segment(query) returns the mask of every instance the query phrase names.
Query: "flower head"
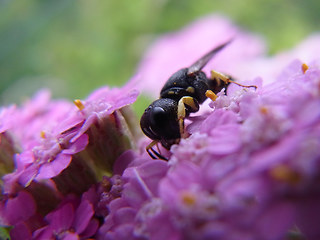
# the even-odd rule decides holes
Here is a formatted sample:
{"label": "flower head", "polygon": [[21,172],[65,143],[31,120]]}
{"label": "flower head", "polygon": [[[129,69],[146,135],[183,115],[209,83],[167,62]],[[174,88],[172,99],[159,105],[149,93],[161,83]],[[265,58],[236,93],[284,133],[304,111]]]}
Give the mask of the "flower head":
{"label": "flower head", "polygon": [[[84,199],[82,203],[71,202],[65,203],[65,198],[72,193],[80,196],[92,186],[101,180],[102,174],[111,174],[113,170],[113,164],[116,158],[128,148],[134,147],[135,131],[132,123],[136,120],[132,119],[131,110],[125,107],[132,103],[137,96],[137,91],[131,86],[115,89],[103,88],[95,92],[84,101],[77,100],[75,105],[69,102],[49,100],[47,92],[41,93],[27,104],[21,107],[9,107],[1,112],[2,143],[0,148],[8,158],[5,163],[15,160],[15,169],[3,176],[3,192],[0,213],[2,223],[14,226],[11,235],[18,240],[21,233],[26,233],[26,238],[36,231],[38,239],[47,239],[50,234],[69,237],[93,235],[98,227],[98,221],[83,223],[78,220],[84,217],[89,219],[95,214],[106,216],[105,206],[100,206],[100,210],[95,213],[96,206],[102,200],[87,203]],[[19,211],[20,196],[29,196],[33,205],[33,212],[21,219]],[[12,221],[13,213],[17,211],[19,221]],[[65,221],[60,223],[56,220],[62,217]],[[99,198],[99,192],[94,192],[95,198]],[[107,192],[111,189],[103,189],[100,193]],[[8,117],[14,121],[7,121]],[[37,217],[40,221],[34,221]],[[11,141],[15,145],[10,145]]]}
{"label": "flower head", "polygon": [[[131,147],[129,139],[133,138],[127,122],[131,119],[125,119],[126,110],[120,110],[127,105],[132,103],[137,95],[137,91],[130,87],[126,87],[121,89],[110,89],[106,88],[100,89],[94,93],[83,103],[79,100],[77,102],[78,109],[69,103],[50,102],[45,92],[38,96],[29,104],[14,112],[12,118],[19,119],[20,114],[23,121],[3,124],[4,132],[9,132],[21,143],[23,151],[16,155],[16,171],[5,176],[6,188],[7,192],[14,191],[16,183],[27,186],[34,180],[38,181],[53,178],[57,176],[68,167],[72,160],[73,156],[82,151],[86,148],[89,142],[89,138],[98,138],[93,147],[92,140],[87,151],[90,153],[94,150],[95,154],[102,152],[101,155],[90,158],[96,163],[98,169],[100,168],[99,161],[104,163],[102,170],[111,172],[113,161],[127,148]],[[28,131],[23,131],[28,123],[28,128],[33,134],[28,135]],[[104,147],[107,141],[109,148]],[[118,146],[111,146],[112,142]],[[91,185],[95,180],[90,181]],[[78,106],[82,104],[83,108]],[[97,137],[97,131],[100,131]],[[32,136],[36,136],[32,140]],[[90,178],[90,174],[86,177]]]}
{"label": "flower head", "polygon": [[71,199],[61,204],[57,209],[50,213],[45,217],[45,221],[49,224],[41,228],[40,228],[34,232],[34,238],[39,240],[43,239],[86,239],[94,235],[98,227],[98,220],[94,218],[94,209],[91,203],[87,199],[82,198],[80,203],[77,203],[76,199]]}

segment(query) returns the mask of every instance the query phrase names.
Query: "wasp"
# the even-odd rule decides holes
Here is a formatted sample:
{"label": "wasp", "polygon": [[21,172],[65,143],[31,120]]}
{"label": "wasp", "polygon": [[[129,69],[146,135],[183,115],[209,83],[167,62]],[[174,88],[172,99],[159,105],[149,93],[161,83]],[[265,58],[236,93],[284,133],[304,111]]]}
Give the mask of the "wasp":
{"label": "wasp", "polygon": [[169,150],[173,144],[178,144],[181,138],[188,137],[184,125],[184,121],[190,114],[198,111],[201,104],[208,98],[216,100],[216,93],[220,92],[224,87],[226,89],[231,82],[244,87],[252,87],[256,88],[256,86],[246,86],[235,82],[228,76],[215,71],[211,71],[211,76],[209,79],[202,70],[209,61],[231,41],[231,40],[214,48],[191,65],[190,67],[181,69],[174,73],[166,82],[160,92],[160,98],[151,103],[146,109],[141,117],[140,124],[142,130],[146,136],[153,140],[145,149],[153,159],[157,158],[166,160],[168,159],[152,148],[159,142],[165,148]]}

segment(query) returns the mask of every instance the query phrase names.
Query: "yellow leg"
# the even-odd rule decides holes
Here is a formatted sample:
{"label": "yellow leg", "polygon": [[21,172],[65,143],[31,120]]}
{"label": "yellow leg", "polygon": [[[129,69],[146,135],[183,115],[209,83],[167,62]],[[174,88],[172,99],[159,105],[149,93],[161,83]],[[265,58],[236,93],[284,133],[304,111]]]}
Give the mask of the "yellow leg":
{"label": "yellow leg", "polygon": [[186,138],[187,136],[187,135],[184,128],[184,120],[186,116],[186,105],[196,112],[199,108],[198,104],[195,101],[195,99],[189,96],[185,96],[180,99],[178,103],[178,120],[179,124],[180,134],[182,138]]}
{"label": "yellow leg", "polygon": [[231,83],[233,83],[239,86],[247,88],[253,87],[253,88],[257,89],[257,86],[253,85],[244,85],[236,82],[232,80],[231,79],[229,76],[223,74],[216,71],[213,71],[212,69],[211,74],[211,80],[216,80],[218,82],[218,86],[220,85],[220,81],[222,81],[226,84]]}
{"label": "yellow leg", "polygon": [[220,81],[226,82],[225,83],[225,84],[229,83],[230,79],[230,77],[228,77],[228,76],[213,70],[211,70],[211,78],[212,80],[216,79],[216,81],[218,81],[219,86],[220,84],[219,85]]}

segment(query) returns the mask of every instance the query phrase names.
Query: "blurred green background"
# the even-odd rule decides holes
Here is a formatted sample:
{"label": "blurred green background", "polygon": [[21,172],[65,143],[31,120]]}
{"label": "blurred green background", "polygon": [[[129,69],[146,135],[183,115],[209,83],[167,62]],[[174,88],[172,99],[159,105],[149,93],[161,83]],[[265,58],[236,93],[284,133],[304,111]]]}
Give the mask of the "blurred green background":
{"label": "blurred green background", "polygon": [[42,87],[49,87],[52,91],[54,97],[77,98],[84,98],[94,89],[105,84],[112,85],[120,85],[127,81],[134,73],[137,65],[148,45],[158,36],[163,33],[176,30],[201,16],[216,12],[224,14],[231,18],[237,24],[250,31],[262,34],[266,38],[271,53],[291,47],[311,33],[319,30],[320,16],[320,1],[316,0],[309,1],[249,0],[211,0],[106,0],[102,1],[94,0],[0,0],[0,103],[5,104],[12,102],[19,102]]}

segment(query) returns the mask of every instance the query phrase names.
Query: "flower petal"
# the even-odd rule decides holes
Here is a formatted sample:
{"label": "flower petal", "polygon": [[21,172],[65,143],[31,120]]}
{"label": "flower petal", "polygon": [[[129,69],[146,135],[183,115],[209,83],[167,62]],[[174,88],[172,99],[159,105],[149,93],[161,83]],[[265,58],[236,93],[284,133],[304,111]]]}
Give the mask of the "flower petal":
{"label": "flower petal", "polygon": [[67,203],[55,211],[50,213],[46,216],[46,218],[50,223],[50,227],[52,227],[53,231],[58,233],[70,229],[74,220],[74,209],[71,203]]}
{"label": "flower petal", "polygon": [[94,213],[93,207],[90,202],[86,200],[82,200],[80,204],[75,213],[75,219],[74,217],[73,227],[79,235],[86,229]]}
{"label": "flower petal", "polygon": [[48,179],[56,176],[62,171],[67,168],[68,165],[70,164],[72,157],[71,155],[63,154],[61,153],[51,162],[44,164],[40,167],[39,172],[35,179],[37,180]]}

